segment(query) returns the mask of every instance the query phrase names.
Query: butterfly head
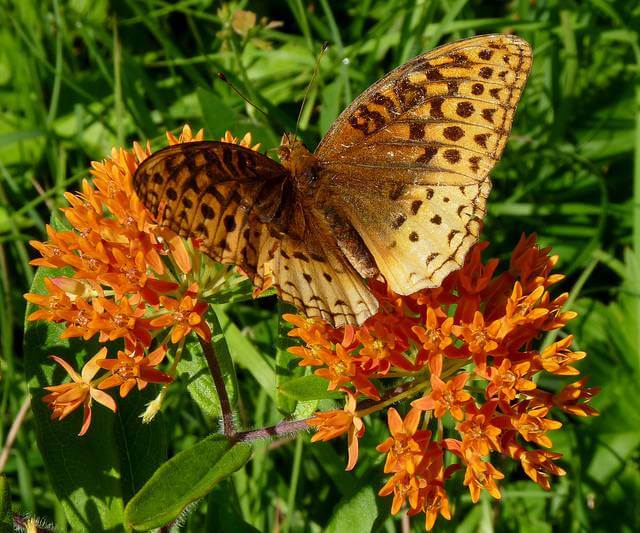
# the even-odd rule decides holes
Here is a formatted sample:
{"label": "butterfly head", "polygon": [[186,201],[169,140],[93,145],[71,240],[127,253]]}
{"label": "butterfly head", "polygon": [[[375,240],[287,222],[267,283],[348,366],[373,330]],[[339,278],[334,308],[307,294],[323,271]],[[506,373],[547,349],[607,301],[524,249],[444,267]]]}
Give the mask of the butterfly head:
{"label": "butterfly head", "polygon": [[298,180],[302,178],[310,178],[315,174],[314,167],[317,161],[315,157],[300,140],[289,134],[284,134],[282,138],[280,147],[278,153],[281,163],[289,172],[294,179]]}

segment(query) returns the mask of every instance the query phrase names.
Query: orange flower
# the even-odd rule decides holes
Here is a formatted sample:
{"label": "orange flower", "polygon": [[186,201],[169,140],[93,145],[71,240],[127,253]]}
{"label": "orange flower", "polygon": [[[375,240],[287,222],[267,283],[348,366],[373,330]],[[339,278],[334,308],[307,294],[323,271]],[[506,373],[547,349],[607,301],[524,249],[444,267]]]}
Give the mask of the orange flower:
{"label": "orange flower", "polygon": [[411,475],[407,471],[403,470],[394,474],[381,489],[378,494],[381,496],[386,496],[393,493],[393,499],[391,509],[392,514],[396,515],[404,503],[408,499],[411,508],[417,508],[419,504],[420,491],[427,487],[427,481],[421,478]]}
{"label": "orange flower", "polygon": [[328,325],[318,318],[308,318],[298,314],[283,314],[283,319],[296,326],[288,332],[288,336],[301,338],[304,342],[311,343],[324,343],[329,346],[329,341],[323,341],[327,336]]}
{"label": "orange flower", "polygon": [[[445,350],[452,345],[453,341],[451,335],[454,321],[453,317],[446,318],[440,325],[435,311],[430,306],[426,312],[426,329],[420,326],[414,326],[412,329],[420,341],[425,352],[431,373],[435,375],[439,376],[442,370],[443,359]],[[421,359],[420,355],[415,362],[420,363]]]}
{"label": "orange flower", "polygon": [[97,386],[101,389],[106,389],[119,386],[120,397],[125,397],[137,384],[138,390],[142,390],[150,383],[170,383],[173,378],[155,368],[163,359],[166,351],[163,345],[147,356],[143,355],[143,348],[139,343],[133,353],[128,353],[118,350],[117,359],[105,359],[98,361],[98,365],[112,373]]}
{"label": "orange flower", "polygon": [[511,296],[507,301],[505,317],[504,322],[506,331],[500,331],[503,335],[507,333],[515,326],[534,322],[544,317],[549,313],[548,309],[537,306],[545,293],[544,286],[538,286],[529,294],[523,294],[523,289],[520,283],[516,282]]}
{"label": "orange flower", "polygon": [[600,388],[584,388],[589,378],[585,378],[565,386],[557,395],[553,397],[553,404],[568,413],[579,416],[598,416],[598,411],[590,406],[586,405],[593,397],[599,393]]}
{"label": "orange flower", "polygon": [[491,398],[497,395],[501,398],[509,400],[513,400],[520,391],[530,391],[536,388],[536,384],[526,378],[530,370],[531,364],[529,361],[513,364],[509,359],[504,359],[499,368],[491,367],[488,372],[490,381],[486,390],[488,398]]}
{"label": "orange flower", "polygon": [[469,377],[469,373],[463,372],[457,375],[446,383],[437,376],[432,374],[431,378],[432,392],[428,395],[418,400],[413,401],[411,405],[416,408],[425,411],[433,410],[436,417],[441,419],[448,410],[456,420],[462,420],[464,416],[463,407],[471,400],[471,396],[464,388],[465,384]]}
{"label": "orange flower", "polygon": [[370,358],[368,368],[382,375],[388,373],[392,365],[405,370],[411,370],[414,366],[401,354],[408,348],[408,343],[400,338],[397,333],[384,325],[379,321],[371,320],[357,332],[356,337],[362,346],[358,356]]}
{"label": "orange flower", "polygon": [[75,309],[75,304],[66,292],[56,284],[54,278],[45,278],[44,281],[47,292],[45,295],[28,293],[23,296],[29,302],[41,308],[30,314],[27,318],[28,321],[43,320],[57,322],[62,320],[63,313],[73,313]]}
{"label": "orange flower", "polygon": [[393,407],[387,410],[388,426],[392,436],[376,447],[378,451],[387,454],[384,470],[385,473],[394,472],[400,470],[405,470],[411,474],[415,473],[417,466],[422,459],[425,445],[431,437],[431,431],[417,431],[422,413],[417,409],[411,409],[403,421],[399,414]]}
{"label": "orange flower", "polygon": [[328,380],[329,381],[328,390],[335,390],[345,383],[351,382],[357,391],[373,399],[379,399],[379,395],[374,385],[364,376],[358,364],[359,358],[355,357],[340,344],[335,344],[335,351],[324,350],[318,352],[324,359],[325,368],[321,368],[315,371],[315,374]]}
{"label": "orange flower", "polygon": [[481,456],[485,456],[489,454],[490,450],[501,451],[500,443],[498,439],[502,432],[500,428],[491,424],[497,405],[497,401],[489,401],[479,410],[472,401],[466,407],[466,411],[467,419],[463,422],[459,423],[455,428],[463,435],[462,446],[462,452],[469,450]]}
{"label": "orange flower", "polygon": [[548,346],[540,355],[541,365],[547,371],[559,375],[578,375],[579,371],[570,365],[575,362],[580,360],[586,357],[586,353],[581,351],[577,352],[570,351],[569,349],[574,337],[570,335],[565,338]]}
{"label": "orange flower", "polygon": [[477,372],[481,375],[485,374],[487,356],[497,351],[499,347],[498,336],[501,326],[501,321],[497,320],[486,326],[484,316],[480,311],[476,311],[473,316],[473,321],[470,323],[464,323],[460,325],[454,325],[451,330],[455,335],[465,341],[467,349],[473,357],[473,361],[477,368]]}
{"label": "orange flower", "polygon": [[523,451],[520,457],[521,464],[526,474],[535,482],[541,486],[544,490],[549,491],[551,488],[549,479],[550,475],[559,476],[564,476],[567,472],[552,461],[562,458],[562,454],[539,450],[533,450],[531,451]]}
{"label": "orange flower", "polygon": [[207,342],[211,341],[211,331],[203,317],[208,305],[204,302],[200,302],[187,294],[179,301],[163,296],[160,297],[160,303],[163,308],[169,311],[161,316],[150,321],[150,325],[157,328],[162,327],[172,326],[171,335],[171,342],[175,344],[179,342],[183,339],[192,331]]}
{"label": "orange flower", "polygon": [[83,409],[83,423],[78,435],[82,436],[86,433],[90,425],[92,413],[92,399],[115,412],[116,405],[113,399],[107,394],[94,386],[92,380],[100,369],[99,362],[107,356],[107,349],[103,348],[85,364],[80,375],[64,360],[56,356],[50,357],[62,366],[72,379],[71,383],[44,387],[50,393],[41,399],[52,408],[51,418],[61,420],[82,405]]}
{"label": "orange flower", "polygon": [[499,471],[489,462],[483,461],[477,456],[472,455],[467,458],[467,467],[463,484],[469,488],[472,502],[475,503],[479,500],[480,494],[482,489],[486,490],[490,495],[496,499],[501,499],[501,494],[496,482],[496,480],[504,479],[504,475]]}
{"label": "orange flower", "polygon": [[92,329],[100,332],[100,342],[112,341],[121,337],[134,342],[138,340],[145,345],[149,344],[151,339],[147,320],[143,319],[146,311],[143,305],[132,305],[128,299],[124,298],[118,302],[102,297],[92,299],[92,306],[97,315],[88,325]]}
{"label": "orange flower", "polygon": [[343,410],[339,410],[324,412],[318,412],[314,417],[307,421],[308,425],[317,429],[316,433],[311,439],[312,442],[321,441],[327,441],[348,432],[348,462],[346,470],[351,470],[355,467],[358,457],[358,439],[364,435],[365,427],[361,418],[357,416],[356,407],[357,406],[355,396],[346,390],[347,399]]}
{"label": "orange flower", "polygon": [[447,494],[441,481],[435,481],[430,484],[424,492],[422,509],[425,513],[425,527],[428,531],[432,529],[439,514],[447,520],[451,520],[451,512]]}
{"label": "orange flower", "polygon": [[511,423],[514,429],[518,431],[522,436],[526,440],[547,448],[551,448],[552,444],[550,439],[546,434],[548,431],[560,428],[562,424],[561,422],[545,418],[549,410],[547,407],[538,407],[531,410],[511,419]]}

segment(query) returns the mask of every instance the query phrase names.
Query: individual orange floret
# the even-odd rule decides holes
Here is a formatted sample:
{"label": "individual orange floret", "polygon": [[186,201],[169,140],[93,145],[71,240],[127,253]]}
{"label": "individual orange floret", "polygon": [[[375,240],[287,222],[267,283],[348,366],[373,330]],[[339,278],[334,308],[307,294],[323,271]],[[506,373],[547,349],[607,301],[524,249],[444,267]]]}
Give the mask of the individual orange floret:
{"label": "individual orange floret", "polygon": [[52,408],[52,419],[62,420],[72,412],[83,405],[83,422],[78,436],[84,435],[90,426],[92,413],[92,399],[115,412],[116,408],[115,402],[111,396],[95,387],[92,380],[100,369],[99,363],[107,356],[107,349],[103,348],[84,365],[80,375],[66,361],[56,356],[50,357],[62,366],[72,379],[71,383],[44,387],[50,393],[41,399]]}
{"label": "individual orange floret", "polygon": [[508,401],[514,400],[518,393],[530,391],[536,389],[536,384],[532,381],[526,378],[530,376],[531,363],[528,361],[524,361],[517,363],[513,363],[508,359],[504,358],[499,367],[488,367],[487,376],[490,381],[486,390],[487,395],[490,399],[495,396]]}
{"label": "individual orange floret", "polygon": [[98,361],[98,365],[102,368],[109,371],[111,375],[102,380],[98,386],[101,390],[119,386],[119,395],[124,398],[136,385],[138,390],[142,390],[150,383],[169,383],[174,379],[156,368],[164,358],[166,351],[164,346],[159,347],[148,355],[144,355],[144,347],[138,344],[133,352],[118,351],[117,359],[105,359]]}
{"label": "individual orange floret", "polygon": [[452,332],[454,321],[453,317],[448,317],[441,323],[435,311],[430,306],[426,312],[426,328],[419,326],[414,326],[412,329],[422,346],[423,350],[418,355],[416,362],[417,366],[423,364],[426,359],[431,373],[437,376],[441,375],[445,352],[453,345]]}
{"label": "individual orange floret", "polygon": [[492,424],[497,405],[497,401],[489,401],[480,408],[477,407],[474,402],[470,402],[465,408],[466,412],[466,419],[455,427],[462,436],[461,451],[464,454],[469,451],[480,456],[488,456],[491,450],[500,452],[501,448],[499,440],[502,430],[497,426]]}
{"label": "individual orange floret", "polygon": [[545,370],[551,373],[559,375],[578,375],[579,371],[570,365],[586,357],[586,353],[581,351],[574,352],[569,349],[574,337],[570,335],[559,341],[553,343],[540,353],[540,363]]}
{"label": "individual orange floret", "polygon": [[387,453],[384,469],[384,473],[396,472],[400,470],[405,470],[411,474],[415,473],[417,465],[421,462],[426,444],[431,439],[431,432],[427,430],[417,430],[422,415],[419,409],[412,409],[408,412],[404,420],[394,408],[389,408],[387,412],[388,424],[391,436],[375,448],[380,452]]}
{"label": "individual orange floret", "polygon": [[354,355],[340,344],[335,344],[335,351],[324,350],[318,353],[327,358],[323,361],[326,366],[315,370],[315,374],[329,381],[328,390],[335,390],[343,384],[351,382],[357,391],[373,399],[379,399],[379,394],[375,387],[370,381],[359,365],[360,359]]}
{"label": "individual orange floret", "polygon": [[151,337],[149,323],[144,317],[146,311],[144,305],[132,304],[126,297],[116,302],[110,298],[99,297],[92,300],[92,306],[98,315],[89,325],[100,332],[99,342],[112,341],[121,338],[127,339],[134,342],[139,341],[146,346],[150,345]]}
{"label": "individual orange floret", "polygon": [[425,513],[425,529],[430,531],[433,527],[439,514],[447,520],[451,520],[451,510],[447,494],[441,480],[432,480],[422,492],[422,500],[421,511]]}
{"label": "individual orange floret", "polygon": [[75,312],[76,306],[74,302],[67,293],[67,292],[57,285],[53,278],[45,278],[44,282],[47,290],[47,294],[42,294],[28,293],[23,296],[29,302],[40,307],[40,308],[30,314],[27,318],[28,321],[43,320],[57,322],[63,320],[62,312]]}
{"label": "individual orange floret", "polygon": [[404,470],[394,473],[394,475],[383,485],[378,494],[381,496],[387,496],[393,493],[393,498],[391,508],[391,513],[395,515],[399,512],[406,500],[412,509],[418,509],[420,501],[420,494],[427,486],[427,481]]}
{"label": "individual orange floret", "polygon": [[596,416],[599,414],[597,410],[587,404],[593,397],[599,393],[600,389],[596,387],[590,388],[584,388],[589,378],[585,377],[564,387],[558,394],[553,397],[553,404],[557,407],[570,414],[578,416]]}
{"label": "individual orange floret", "polygon": [[283,319],[295,326],[288,332],[288,336],[293,337],[297,337],[308,343],[321,343],[320,339],[329,339],[328,330],[329,326],[326,322],[318,318],[311,318],[298,314],[282,314]]}
{"label": "individual orange floret", "polygon": [[545,418],[549,411],[548,407],[540,406],[531,409],[518,415],[511,417],[511,426],[527,441],[532,442],[549,449],[552,445],[552,441],[547,435],[547,431],[558,429],[563,426],[561,422],[551,419]]}
{"label": "individual orange floret", "polygon": [[411,403],[413,407],[425,411],[433,410],[436,417],[441,419],[448,410],[456,420],[462,420],[464,417],[464,409],[466,405],[471,399],[471,395],[464,388],[469,376],[468,372],[463,372],[458,374],[447,382],[445,382],[435,375],[431,375],[431,381],[432,391],[426,396]]}
{"label": "individual orange floret", "polygon": [[150,325],[155,328],[161,328],[171,326],[171,342],[175,344],[180,342],[192,331],[207,342],[211,340],[211,331],[204,318],[204,314],[208,308],[208,304],[200,301],[187,294],[179,301],[175,299],[163,296],[160,297],[160,303],[162,308],[168,312],[150,321]]}
{"label": "individual orange floret", "polygon": [[336,410],[324,412],[319,412],[312,418],[307,421],[307,425],[316,428],[316,432],[311,439],[312,442],[330,440],[346,433],[348,434],[348,462],[346,470],[351,470],[355,467],[358,457],[358,439],[364,435],[365,427],[361,418],[357,415],[356,410],[357,405],[355,396],[350,392],[346,390],[346,401],[343,410]]}
{"label": "individual orange floret", "polygon": [[479,500],[481,491],[486,490],[490,495],[496,499],[501,499],[501,494],[495,480],[500,480],[504,478],[504,474],[499,471],[488,461],[483,461],[478,455],[470,454],[465,459],[467,466],[464,479],[463,484],[469,488],[472,502],[475,503]]}
{"label": "individual orange floret", "polygon": [[524,471],[531,479],[547,491],[551,490],[550,481],[550,476],[564,476],[566,471],[553,462],[561,458],[562,454],[544,450],[525,450],[520,456],[520,461]]}
{"label": "individual orange floret", "polygon": [[483,314],[479,311],[476,311],[473,316],[473,321],[470,323],[464,323],[460,325],[454,325],[452,328],[452,333],[464,341],[467,351],[471,354],[474,364],[476,367],[475,371],[480,375],[484,375],[486,369],[487,355],[498,355],[500,346],[498,336],[501,326],[501,320],[496,320],[486,325]]}
{"label": "individual orange floret", "polygon": [[511,295],[507,301],[504,322],[504,327],[500,334],[504,336],[517,326],[523,325],[534,322],[544,317],[549,313],[548,309],[538,305],[545,292],[544,286],[538,286],[530,294],[525,294],[520,283],[516,281]]}
{"label": "individual orange floret", "polygon": [[356,334],[356,338],[362,345],[358,355],[369,359],[366,365],[368,371],[374,372],[383,375],[387,374],[392,366],[406,370],[414,370],[414,365],[402,355],[408,347],[408,343],[402,337],[398,336],[396,331],[385,326],[381,320],[372,319],[364,326],[359,329]]}

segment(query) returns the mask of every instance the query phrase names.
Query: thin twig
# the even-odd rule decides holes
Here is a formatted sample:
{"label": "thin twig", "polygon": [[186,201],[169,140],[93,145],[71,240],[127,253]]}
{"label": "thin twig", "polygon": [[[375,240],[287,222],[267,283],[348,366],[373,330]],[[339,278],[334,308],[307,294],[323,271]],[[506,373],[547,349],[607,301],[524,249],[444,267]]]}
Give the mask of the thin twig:
{"label": "thin twig", "polygon": [[235,433],[232,410],[223,376],[221,371],[213,348],[211,344],[198,337],[201,345],[218,394],[223,420],[223,434],[228,437],[233,437]]}
{"label": "thin twig", "polygon": [[18,432],[28,411],[30,404],[30,396],[27,394],[11,426],[5,443],[1,453],[0,454],[0,472],[4,471],[4,468],[9,457],[9,455]]}
{"label": "thin twig", "polygon": [[241,442],[270,438],[275,436],[290,435],[304,430],[308,430],[310,426],[306,423],[311,419],[299,419],[301,420],[283,421],[274,426],[239,432],[233,436],[233,440]]}

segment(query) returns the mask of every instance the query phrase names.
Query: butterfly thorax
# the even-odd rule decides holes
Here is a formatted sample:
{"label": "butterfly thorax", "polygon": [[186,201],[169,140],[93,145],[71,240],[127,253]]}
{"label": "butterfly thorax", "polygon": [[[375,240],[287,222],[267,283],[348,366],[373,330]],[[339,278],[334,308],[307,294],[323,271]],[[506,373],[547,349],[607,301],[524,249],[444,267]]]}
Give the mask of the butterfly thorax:
{"label": "butterfly thorax", "polygon": [[282,140],[278,153],[282,165],[289,173],[296,188],[301,194],[312,196],[316,189],[318,159],[307,148],[302,142],[285,135]]}

